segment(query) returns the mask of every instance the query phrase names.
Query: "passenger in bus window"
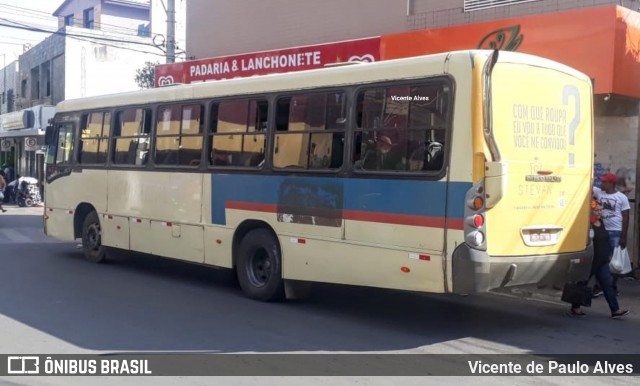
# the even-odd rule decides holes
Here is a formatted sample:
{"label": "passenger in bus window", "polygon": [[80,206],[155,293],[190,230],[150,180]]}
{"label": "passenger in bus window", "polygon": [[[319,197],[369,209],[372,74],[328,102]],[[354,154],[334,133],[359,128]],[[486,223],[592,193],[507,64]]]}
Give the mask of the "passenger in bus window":
{"label": "passenger in bus window", "polygon": [[392,140],[390,136],[384,135],[378,135],[374,134],[372,139],[363,143],[364,150],[363,151],[364,155],[362,159],[362,166],[364,170],[373,171],[398,171],[405,170],[405,165],[402,159],[406,160],[406,156],[400,146]]}

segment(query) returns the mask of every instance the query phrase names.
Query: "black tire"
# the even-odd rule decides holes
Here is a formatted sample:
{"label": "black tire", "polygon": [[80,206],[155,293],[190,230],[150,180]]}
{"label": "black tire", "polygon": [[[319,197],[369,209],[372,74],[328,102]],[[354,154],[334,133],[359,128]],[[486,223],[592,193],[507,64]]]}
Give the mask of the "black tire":
{"label": "black tire", "polygon": [[280,246],[277,239],[271,232],[266,229],[255,229],[247,233],[240,243],[236,264],[236,270],[238,279],[240,286],[245,294],[252,299],[269,302],[270,301],[279,301],[284,299],[284,282],[282,278],[282,263]]}
{"label": "black tire", "polygon": [[83,252],[86,260],[95,263],[101,263],[105,261],[106,257],[106,247],[101,242],[101,228],[99,218],[96,212],[92,211],[84,219],[82,230],[82,240]]}

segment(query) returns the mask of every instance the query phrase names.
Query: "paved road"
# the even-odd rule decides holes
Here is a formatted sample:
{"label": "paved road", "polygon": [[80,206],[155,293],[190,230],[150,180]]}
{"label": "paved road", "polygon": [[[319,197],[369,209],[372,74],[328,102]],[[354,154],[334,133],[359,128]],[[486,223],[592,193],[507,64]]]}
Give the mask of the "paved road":
{"label": "paved road", "polygon": [[[587,319],[575,319],[566,315],[566,306],[549,296],[543,301],[493,294],[469,296],[430,295],[341,286],[318,285],[306,300],[269,305],[243,298],[232,275],[226,272],[140,255],[122,255],[105,265],[95,265],[84,261],[76,243],[62,242],[46,238],[42,233],[41,208],[13,208],[0,217],[0,353],[96,353],[134,351],[170,351],[240,353],[245,352],[268,353],[350,352],[363,353],[621,353],[640,354],[640,282],[621,281],[621,303],[635,310],[626,320],[610,320],[604,299],[596,299]],[[87,380],[57,377],[21,378],[13,377],[4,381],[18,384],[49,385],[84,384]],[[566,383],[569,378],[518,378],[518,384]],[[508,378],[465,378],[465,383],[513,384]],[[610,380],[581,378],[580,384],[627,384],[627,377]],[[256,378],[215,378],[216,383],[255,384]],[[395,384],[397,380],[386,378],[358,378],[358,384]],[[210,384],[212,379],[179,378],[179,384]],[[333,377],[331,384],[353,384],[354,379]],[[269,378],[268,382],[299,384],[300,380]],[[153,384],[175,384],[176,379],[154,378]],[[404,384],[424,384],[426,379],[402,378]],[[110,384],[115,378],[102,379],[92,378],[91,384]],[[326,383],[326,378],[303,378],[304,383]],[[126,378],[125,383],[133,383],[134,378]]]}

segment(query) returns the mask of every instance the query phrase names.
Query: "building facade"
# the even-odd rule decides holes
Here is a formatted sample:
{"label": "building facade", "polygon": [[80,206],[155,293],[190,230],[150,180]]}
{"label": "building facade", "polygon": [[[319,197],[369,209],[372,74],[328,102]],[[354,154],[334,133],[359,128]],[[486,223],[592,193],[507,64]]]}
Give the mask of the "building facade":
{"label": "building facade", "polygon": [[[142,68],[146,62],[157,62],[164,58],[164,52],[154,45],[150,33],[149,1],[66,0],[53,15],[58,16],[61,28],[43,41],[20,56],[18,61],[5,67],[7,81],[3,85],[7,95],[2,106],[4,114],[0,115],[0,163],[13,164],[17,174],[35,177],[42,181],[44,164],[44,132],[48,117],[56,104],[67,99],[130,91],[140,89],[135,79],[137,69]],[[41,111],[39,120],[22,118],[34,116]],[[127,19],[127,8],[131,17]]]}

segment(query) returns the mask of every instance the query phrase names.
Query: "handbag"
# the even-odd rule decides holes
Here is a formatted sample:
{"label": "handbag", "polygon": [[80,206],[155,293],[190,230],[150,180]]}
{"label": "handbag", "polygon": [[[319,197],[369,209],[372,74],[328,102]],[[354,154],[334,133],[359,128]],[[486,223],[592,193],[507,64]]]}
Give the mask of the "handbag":
{"label": "handbag", "polygon": [[609,263],[609,268],[612,274],[616,274],[623,275],[629,273],[632,269],[628,252],[626,248],[623,249],[619,246],[614,249],[612,257]]}
{"label": "handbag", "polygon": [[572,305],[577,304],[581,306],[590,307],[593,294],[593,289],[588,284],[588,282],[567,282],[564,286],[561,298],[562,301],[572,304]]}

